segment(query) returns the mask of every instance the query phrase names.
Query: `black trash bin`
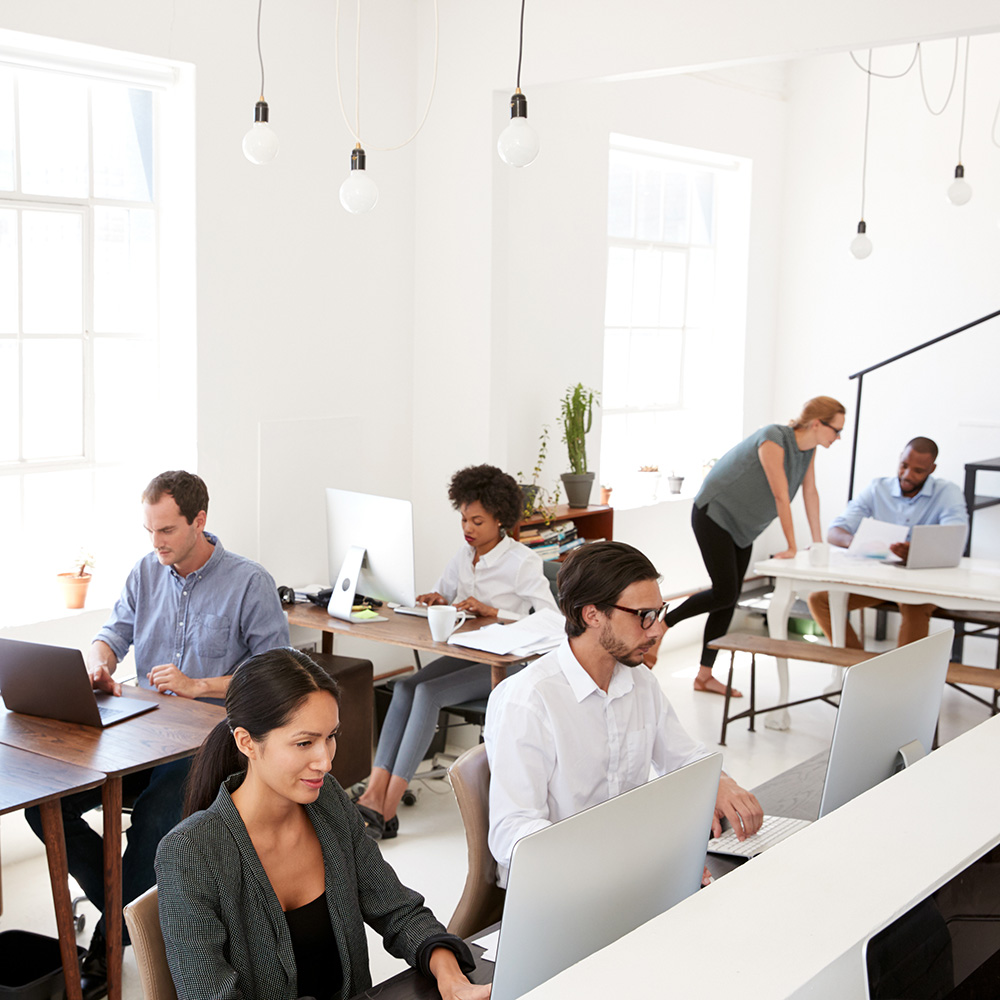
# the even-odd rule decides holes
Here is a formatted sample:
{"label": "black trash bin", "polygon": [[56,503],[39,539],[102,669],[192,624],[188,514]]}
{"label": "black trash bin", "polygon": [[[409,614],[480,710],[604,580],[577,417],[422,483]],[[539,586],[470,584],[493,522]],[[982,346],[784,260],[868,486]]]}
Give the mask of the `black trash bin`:
{"label": "black trash bin", "polygon": [[[65,985],[58,939],[20,929],[0,932],[0,1000],[61,1000],[65,995]],[[86,950],[77,946],[78,955],[81,960]]]}

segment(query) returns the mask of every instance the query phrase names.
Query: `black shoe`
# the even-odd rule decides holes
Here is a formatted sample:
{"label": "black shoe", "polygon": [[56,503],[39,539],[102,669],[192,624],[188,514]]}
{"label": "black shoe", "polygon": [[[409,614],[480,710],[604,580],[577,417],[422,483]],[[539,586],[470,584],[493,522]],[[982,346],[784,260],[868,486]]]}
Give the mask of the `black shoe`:
{"label": "black shoe", "polygon": [[365,831],[367,836],[374,841],[378,841],[382,839],[385,829],[385,821],[382,814],[360,803],[356,803],[356,807],[363,819],[365,824]]}
{"label": "black shoe", "polygon": [[83,1000],[100,1000],[108,994],[108,979],[106,955],[106,940],[101,930],[95,930],[87,952],[83,958],[81,966],[81,983]]}

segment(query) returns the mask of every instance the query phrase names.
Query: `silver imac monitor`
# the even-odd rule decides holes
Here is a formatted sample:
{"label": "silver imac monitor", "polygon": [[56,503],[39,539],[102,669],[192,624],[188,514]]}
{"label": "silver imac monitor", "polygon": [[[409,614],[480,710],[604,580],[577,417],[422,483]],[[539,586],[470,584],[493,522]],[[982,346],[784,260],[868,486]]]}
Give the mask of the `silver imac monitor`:
{"label": "silver imac monitor", "polygon": [[411,606],[415,603],[413,556],[413,526],[412,505],[409,501],[332,488],[327,488],[326,495],[329,570],[333,592],[328,609],[330,615],[350,621],[355,594],[359,593],[377,600]]}
{"label": "silver imac monitor", "polygon": [[949,662],[953,631],[949,628],[849,668],[846,675],[837,716],[819,815],[824,816],[931,751]]}

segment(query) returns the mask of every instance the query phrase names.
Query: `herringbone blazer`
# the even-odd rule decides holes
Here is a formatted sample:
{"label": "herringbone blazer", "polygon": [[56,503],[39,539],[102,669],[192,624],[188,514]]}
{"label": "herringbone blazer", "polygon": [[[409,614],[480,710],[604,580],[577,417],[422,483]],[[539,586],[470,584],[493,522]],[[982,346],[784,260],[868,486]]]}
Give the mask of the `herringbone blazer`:
{"label": "herringbone blazer", "polygon": [[[161,922],[169,966],[180,1000],[293,1000],[298,996],[294,953],[285,917],[230,794],[243,780],[240,774],[224,782],[213,805],[181,822],[160,842],[155,861]],[[349,997],[371,986],[364,922],[381,934],[388,952],[415,965],[427,966],[421,945],[445,931],[417,893],[403,886],[375,843],[365,835],[362,819],[334,778],[328,775],[316,803],[305,806],[321,844],[326,874],[325,896],[343,967],[344,981],[340,996]]]}

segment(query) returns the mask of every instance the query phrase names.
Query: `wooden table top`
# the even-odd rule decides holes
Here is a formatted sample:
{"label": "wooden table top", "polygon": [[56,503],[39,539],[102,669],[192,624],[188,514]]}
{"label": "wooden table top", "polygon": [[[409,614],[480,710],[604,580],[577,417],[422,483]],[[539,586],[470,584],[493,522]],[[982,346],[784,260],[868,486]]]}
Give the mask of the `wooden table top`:
{"label": "wooden table top", "polygon": [[36,805],[72,793],[86,790],[101,785],[105,780],[105,773],[60,761],[54,761],[39,754],[0,744],[0,771],[3,775],[3,780],[0,784],[0,814]]}
{"label": "wooden table top", "polygon": [[[418,616],[398,614],[386,607],[374,609],[389,620],[382,622],[349,622],[329,616],[325,610],[309,602],[298,602],[284,605],[290,625],[297,625],[403,647],[447,655],[475,662],[503,666],[523,662],[524,657],[494,654],[447,643],[436,642],[431,638],[427,619]],[[462,633],[474,631],[499,621],[494,617],[474,617],[467,620],[456,632]]]}
{"label": "wooden table top", "polygon": [[200,745],[213,726],[226,716],[221,706],[128,686],[126,690],[129,696],[157,702],[157,709],[125,720],[104,729],[11,712],[0,704],[0,743],[49,758],[112,775],[119,776],[187,756]]}

